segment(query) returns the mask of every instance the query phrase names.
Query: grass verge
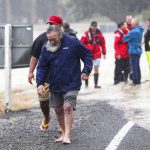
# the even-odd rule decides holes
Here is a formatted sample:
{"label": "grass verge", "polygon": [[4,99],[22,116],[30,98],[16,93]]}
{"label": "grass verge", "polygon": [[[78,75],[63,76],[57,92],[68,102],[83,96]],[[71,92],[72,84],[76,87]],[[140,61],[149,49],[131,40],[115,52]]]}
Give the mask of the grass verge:
{"label": "grass verge", "polygon": [[[38,101],[36,93],[36,89],[22,90],[24,89],[14,89],[12,92],[12,100],[11,105],[12,103],[12,109],[13,111],[27,109],[32,108],[38,105]],[[0,113],[3,112],[4,112],[4,92],[0,92]]]}

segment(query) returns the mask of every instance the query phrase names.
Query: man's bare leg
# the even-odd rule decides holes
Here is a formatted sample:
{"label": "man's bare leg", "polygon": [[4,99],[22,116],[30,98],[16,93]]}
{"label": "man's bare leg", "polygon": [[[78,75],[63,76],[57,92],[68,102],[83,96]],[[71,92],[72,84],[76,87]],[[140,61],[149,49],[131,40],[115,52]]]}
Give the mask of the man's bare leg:
{"label": "man's bare leg", "polygon": [[74,118],[73,110],[73,106],[69,103],[65,103],[64,106],[64,110],[65,116],[64,114],[65,118],[64,117],[65,121],[65,133],[64,138],[62,142],[64,143],[62,144],[70,144],[71,143],[70,138],[71,134],[71,130]]}
{"label": "man's bare leg", "polygon": [[60,138],[59,138],[54,142],[62,142],[64,139],[65,130],[64,117],[64,111],[63,106],[58,106],[60,107],[56,107],[55,110],[57,118],[57,120],[59,124],[59,126],[61,129],[62,134]]}

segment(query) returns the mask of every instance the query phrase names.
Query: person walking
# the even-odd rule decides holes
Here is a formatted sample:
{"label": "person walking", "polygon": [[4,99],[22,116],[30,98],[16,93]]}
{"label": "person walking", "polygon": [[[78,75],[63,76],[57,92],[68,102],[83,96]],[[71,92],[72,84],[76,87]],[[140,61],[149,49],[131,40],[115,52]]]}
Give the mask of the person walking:
{"label": "person walking", "polygon": [[149,68],[150,71],[150,17],[147,21],[147,26],[148,28],[144,36],[145,46],[145,48],[147,59],[148,64]]}
{"label": "person walking", "polygon": [[[33,83],[31,82],[35,79],[34,75],[34,71],[37,65],[39,58],[41,54],[41,50],[44,44],[48,41],[47,34],[48,33],[44,32],[38,36],[34,41],[31,50],[32,48],[31,55],[30,64],[28,76],[28,81],[31,85]],[[50,115],[49,98],[49,90],[48,79],[46,79],[45,82],[44,87],[45,85],[45,92],[43,92],[43,94],[39,96],[40,107],[43,113],[44,117],[44,118],[40,126],[40,128],[42,131],[46,131],[44,130],[48,129],[50,120]],[[59,16],[50,16],[48,21],[47,24],[49,25],[54,24],[59,26],[62,27],[63,23],[63,21],[61,17]]]}
{"label": "person walking", "polygon": [[[94,82],[95,86],[93,87],[97,88],[101,88],[102,87],[98,85],[99,73],[99,69],[101,57],[101,55],[103,55],[105,59],[106,53],[105,39],[102,33],[97,27],[97,21],[92,21],[89,30],[85,32],[83,36],[81,38],[81,42],[89,49],[92,54],[93,58],[94,72]],[[88,87],[88,80],[86,80],[85,83],[86,87]]]}
{"label": "person walking", "polygon": [[129,47],[129,53],[131,57],[131,63],[133,78],[133,85],[136,85],[141,83],[141,78],[140,61],[140,57],[142,53],[142,49],[141,45],[142,41],[142,35],[144,30],[139,24],[139,20],[135,18],[133,18],[132,21],[132,29],[128,34],[124,36],[124,39],[127,43],[128,41]]}
{"label": "person walking", "polygon": [[63,25],[63,30],[65,34],[76,37],[77,32],[70,28],[70,24],[68,22],[64,22]]}
{"label": "person walking", "polygon": [[[62,134],[60,138],[59,138],[54,142],[61,142],[65,144],[71,144],[71,130],[73,122],[74,116],[73,109],[76,109],[76,102],[77,98],[81,85],[81,79],[85,80],[89,78],[88,77],[92,69],[92,56],[88,49],[75,37],[66,35],[62,32],[61,28],[55,25],[51,25],[47,31],[48,42],[43,46],[42,51],[37,68],[36,80],[37,86],[37,91],[39,95],[42,95],[45,90],[44,85],[47,73],[49,76],[49,81],[51,96],[51,105],[55,110],[57,118],[58,123],[62,130]],[[84,62],[84,67],[82,71],[81,70],[80,59]]]}
{"label": "person walking", "polygon": [[115,62],[114,79],[114,83],[115,85],[121,82],[122,81],[126,83],[127,82],[130,71],[130,56],[128,52],[128,43],[125,42],[124,39],[123,40],[125,33],[126,35],[128,31],[126,29],[126,22],[122,22],[118,23],[118,29],[115,33],[114,47],[115,51],[115,56],[116,60]]}

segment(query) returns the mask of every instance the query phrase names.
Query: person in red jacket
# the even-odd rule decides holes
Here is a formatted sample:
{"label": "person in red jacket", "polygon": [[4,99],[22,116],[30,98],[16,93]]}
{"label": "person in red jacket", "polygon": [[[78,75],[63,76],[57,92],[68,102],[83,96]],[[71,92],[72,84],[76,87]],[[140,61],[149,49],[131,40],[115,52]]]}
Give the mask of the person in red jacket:
{"label": "person in red jacket", "polygon": [[130,73],[130,56],[128,52],[128,45],[123,39],[124,35],[128,33],[127,26],[126,22],[122,22],[118,23],[118,29],[115,33],[115,39],[114,43],[115,55],[116,60],[115,62],[114,79],[114,83],[115,85],[122,81],[127,82],[129,73]]}
{"label": "person in red jacket", "polygon": [[[105,41],[105,39],[102,33],[97,27],[97,21],[92,21],[89,30],[85,32],[83,36],[81,38],[81,42],[89,49],[92,54],[93,58],[94,74],[94,78],[95,88],[101,88],[101,86],[98,86],[99,70],[100,60],[102,53],[105,59],[106,52]],[[88,80],[85,81],[86,87],[88,87]]]}

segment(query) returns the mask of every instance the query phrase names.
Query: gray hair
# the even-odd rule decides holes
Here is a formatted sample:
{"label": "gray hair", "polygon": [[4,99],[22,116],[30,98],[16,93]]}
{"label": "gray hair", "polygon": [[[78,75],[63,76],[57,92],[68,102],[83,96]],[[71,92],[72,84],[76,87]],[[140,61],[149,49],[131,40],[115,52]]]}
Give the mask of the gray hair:
{"label": "gray hair", "polygon": [[49,33],[53,31],[54,32],[60,33],[60,36],[63,32],[59,26],[57,25],[50,25],[47,30],[47,33]]}
{"label": "gray hair", "polygon": [[136,26],[138,26],[140,23],[138,19],[137,18],[133,18],[132,20],[132,24]]}

